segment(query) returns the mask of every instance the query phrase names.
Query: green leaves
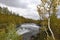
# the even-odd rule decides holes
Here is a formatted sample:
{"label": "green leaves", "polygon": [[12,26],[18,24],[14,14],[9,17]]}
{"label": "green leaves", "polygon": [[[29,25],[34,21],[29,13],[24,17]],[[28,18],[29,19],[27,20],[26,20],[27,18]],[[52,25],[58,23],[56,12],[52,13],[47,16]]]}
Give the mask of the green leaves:
{"label": "green leaves", "polygon": [[[40,5],[38,5],[37,10],[40,17],[40,18],[42,17],[42,19],[41,20],[48,20],[48,24],[47,25],[48,25],[48,28],[52,35],[52,38],[53,38],[52,40],[54,39],[55,40],[55,37],[56,37],[57,34],[59,33],[60,34],[58,29],[59,29],[58,24],[60,24],[58,21],[59,19],[57,19],[57,16],[56,13],[58,11],[56,8],[60,5],[60,0],[41,0],[42,3]],[[49,15],[49,17],[45,18],[46,13]],[[44,21],[41,22],[42,24],[44,24]],[[42,25],[42,27],[46,25]],[[54,37],[54,35],[56,36]],[[54,31],[52,32],[52,31]],[[56,32],[58,32],[56,33]],[[52,29],[52,30],[51,30]],[[58,31],[57,31],[58,30]],[[53,34],[54,33],[54,34]],[[56,35],[55,34],[56,34]],[[50,38],[49,38],[50,39]]]}
{"label": "green leaves", "polygon": [[9,32],[6,33],[3,28],[1,31],[3,32],[0,32],[0,40],[20,40],[21,39],[22,40],[22,36],[18,36],[17,32],[16,34],[16,30],[15,26],[16,28],[15,24],[10,23],[6,26],[7,30],[5,30]]}

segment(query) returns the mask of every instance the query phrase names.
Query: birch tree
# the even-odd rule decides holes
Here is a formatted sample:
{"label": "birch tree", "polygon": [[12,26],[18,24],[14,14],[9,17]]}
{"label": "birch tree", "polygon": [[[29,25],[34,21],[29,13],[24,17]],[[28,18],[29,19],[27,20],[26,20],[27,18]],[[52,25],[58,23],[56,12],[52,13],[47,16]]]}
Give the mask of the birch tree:
{"label": "birch tree", "polygon": [[[55,40],[54,34],[50,26],[50,21],[51,19],[50,18],[51,14],[56,14],[57,10],[57,6],[59,6],[60,2],[60,0],[41,0],[41,4],[37,6],[37,10],[41,18],[40,17],[41,21],[43,18],[43,20],[48,19],[48,28],[52,36],[53,40]],[[46,28],[44,28],[46,32],[48,37],[49,37],[48,32],[47,33]],[[44,16],[47,14],[48,14],[48,18]],[[44,24],[43,23],[43,25],[44,25]]]}

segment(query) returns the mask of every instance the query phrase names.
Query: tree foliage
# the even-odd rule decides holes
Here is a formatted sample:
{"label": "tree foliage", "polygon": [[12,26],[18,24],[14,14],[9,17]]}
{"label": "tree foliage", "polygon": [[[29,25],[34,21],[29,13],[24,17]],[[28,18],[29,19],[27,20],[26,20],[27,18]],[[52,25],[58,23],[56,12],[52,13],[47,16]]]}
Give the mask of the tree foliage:
{"label": "tree foliage", "polygon": [[[0,32],[0,40],[22,40],[22,36],[20,36],[16,33],[16,27],[15,24],[9,23],[9,24],[1,24],[2,26],[1,27],[3,27],[3,25],[4,25],[6,28],[4,28],[3,29],[1,28],[1,30],[0,30],[1,32]],[[7,30],[6,29],[7,29]],[[6,30],[6,31],[5,30]],[[7,31],[7,32],[6,32]]]}
{"label": "tree foliage", "polygon": [[[40,5],[38,5],[37,9],[38,8],[37,10],[41,18],[41,20],[44,20],[42,21],[43,23],[42,24],[44,26],[44,22],[43,21],[46,20],[49,22],[47,24],[48,25],[48,29],[49,30],[52,36],[53,39],[52,40],[55,40],[57,34],[55,35],[56,32],[55,32],[57,29],[55,29],[55,27],[58,23],[55,22],[58,22],[57,20],[59,19],[57,19],[57,15],[56,15],[57,13],[56,12],[59,10],[57,8],[59,5],[60,4],[60,0],[41,0],[41,4]],[[46,17],[46,14],[48,14],[50,16]],[[55,35],[55,38],[54,38],[54,35]],[[48,38],[47,40],[49,40]],[[49,33],[46,33],[49,34]],[[46,29],[46,27],[45,28]],[[56,28],[57,28],[57,27]],[[58,33],[58,32],[57,32]]]}

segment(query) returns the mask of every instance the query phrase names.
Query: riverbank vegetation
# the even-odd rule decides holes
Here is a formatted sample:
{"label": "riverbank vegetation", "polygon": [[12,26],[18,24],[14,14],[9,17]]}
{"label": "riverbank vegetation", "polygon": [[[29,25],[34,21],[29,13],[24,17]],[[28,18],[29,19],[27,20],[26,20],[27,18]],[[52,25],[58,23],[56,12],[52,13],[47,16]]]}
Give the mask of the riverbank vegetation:
{"label": "riverbank vegetation", "polygon": [[40,23],[39,19],[37,22],[37,20],[29,19],[23,17],[18,15],[19,14],[15,14],[15,13],[10,11],[6,8],[5,7],[3,8],[0,7],[0,40],[11,40],[9,39],[14,40],[22,40],[22,36],[20,36],[17,34],[16,33],[16,28],[17,26],[22,24],[25,23],[34,23],[39,24]]}

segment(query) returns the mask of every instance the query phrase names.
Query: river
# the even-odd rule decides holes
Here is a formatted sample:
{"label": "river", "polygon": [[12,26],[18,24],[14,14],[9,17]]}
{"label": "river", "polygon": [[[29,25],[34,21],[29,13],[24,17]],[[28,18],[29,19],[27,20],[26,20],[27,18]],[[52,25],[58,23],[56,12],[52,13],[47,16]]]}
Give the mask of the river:
{"label": "river", "polygon": [[26,24],[22,24],[20,27],[19,26],[17,31],[18,35],[23,35],[23,40],[30,40],[31,36],[35,36],[38,32],[39,34],[39,26],[35,25],[37,24],[31,23],[24,23]]}

